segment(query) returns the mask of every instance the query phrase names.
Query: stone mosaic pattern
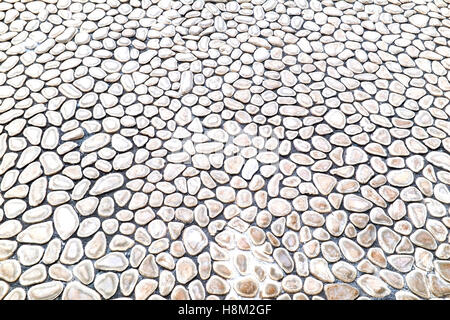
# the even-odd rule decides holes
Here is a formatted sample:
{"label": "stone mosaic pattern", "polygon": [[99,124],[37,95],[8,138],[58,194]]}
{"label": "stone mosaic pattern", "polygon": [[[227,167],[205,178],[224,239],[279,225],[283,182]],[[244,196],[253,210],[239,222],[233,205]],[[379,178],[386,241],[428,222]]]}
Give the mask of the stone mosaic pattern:
{"label": "stone mosaic pattern", "polygon": [[182,0],[1,0],[0,7],[0,299],[251,299],[425,299],[450,297],[449,191],[450,107],[450,3],[446,0],[293,0],[242,0],[234,1]]}

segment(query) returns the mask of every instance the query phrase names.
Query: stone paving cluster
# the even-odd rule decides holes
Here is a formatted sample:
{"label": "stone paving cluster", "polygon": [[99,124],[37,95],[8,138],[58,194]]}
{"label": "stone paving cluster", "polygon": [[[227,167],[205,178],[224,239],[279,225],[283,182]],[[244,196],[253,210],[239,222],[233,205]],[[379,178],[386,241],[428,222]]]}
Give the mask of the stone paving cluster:
{"label": "stone paving cluster", "polygon": [[251,299],[430,299],[450,297],[449,189],[450,171],[450,1],[444,0],[79,0],[1,0],[0,13],[0,299]]}

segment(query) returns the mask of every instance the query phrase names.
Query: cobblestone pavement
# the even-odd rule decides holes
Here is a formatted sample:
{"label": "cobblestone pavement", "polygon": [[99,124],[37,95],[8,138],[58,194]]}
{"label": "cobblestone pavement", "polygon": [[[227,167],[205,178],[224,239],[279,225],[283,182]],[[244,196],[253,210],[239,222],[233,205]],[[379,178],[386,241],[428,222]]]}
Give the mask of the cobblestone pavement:
{"label": "cobblestone pavement", "polygon": [[178,0],[1,0],[0,9],[0,299],[324,299],[426,299],[450,297],[449,189],[450,149],[450,3],[446,0],[293,0]]}

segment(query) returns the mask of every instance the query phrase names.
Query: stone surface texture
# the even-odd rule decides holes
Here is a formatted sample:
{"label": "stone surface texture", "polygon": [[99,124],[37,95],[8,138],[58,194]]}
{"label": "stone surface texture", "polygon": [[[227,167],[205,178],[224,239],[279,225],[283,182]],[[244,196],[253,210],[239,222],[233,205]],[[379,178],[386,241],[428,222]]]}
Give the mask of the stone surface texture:
{"label": "stone surface texture", "polygon": [[286,300],[395,299],[450,299],[450,102],[450,1],[444,0],[70,0],[0,0],[0,299],[137,299],[281,299]]}

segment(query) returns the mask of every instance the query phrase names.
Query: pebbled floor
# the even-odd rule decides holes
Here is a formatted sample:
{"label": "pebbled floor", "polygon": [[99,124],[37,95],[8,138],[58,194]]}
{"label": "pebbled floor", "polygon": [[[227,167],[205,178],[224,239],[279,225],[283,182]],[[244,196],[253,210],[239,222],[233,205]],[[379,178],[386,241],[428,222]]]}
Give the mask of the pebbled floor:
{"label": "pebbled floor", "polygon": [[0,2],[0,299],[433,299],[450,297],[449,189],[450,177],[450,82],[450,2],[441,0],[340,0],[241,0],[235,1],[173,0],[4,0]]}

